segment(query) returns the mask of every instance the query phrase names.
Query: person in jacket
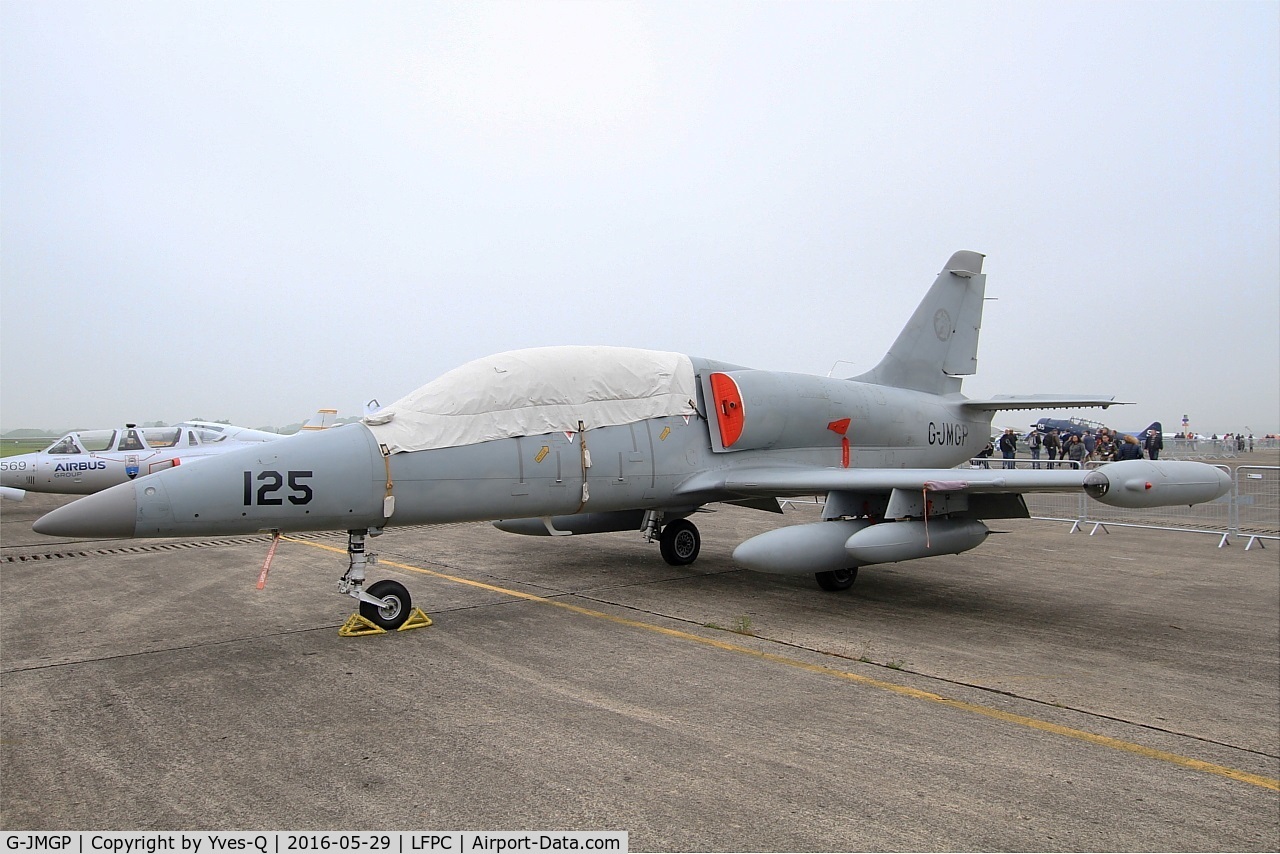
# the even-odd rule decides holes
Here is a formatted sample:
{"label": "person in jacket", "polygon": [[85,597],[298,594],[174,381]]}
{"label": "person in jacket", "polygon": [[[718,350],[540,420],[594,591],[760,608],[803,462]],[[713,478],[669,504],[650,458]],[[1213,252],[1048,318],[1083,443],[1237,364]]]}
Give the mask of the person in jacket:
{"label": "person in jacket", "polygon": [[1143,453],[1142,446],[1136,438],[1130,435],[1124,435],[1123,440],[1120,444],[1116,452],[1115,457],[1117,461],[1143,458]]}
{"label": "person in jacket", "polygon": [[1152,460],[1158,460],[1160,451],[1163,447],[1163,441],[1161,433],[1153,429],[1147,431],[1144,443],[1147,457]]}
{"label": "person in jacket", "polygon": [[1013,428],[1006,428],[1004,432],[1001,436],[998,444],[1004,460],[1003,468],[1008,469],[1014,469],[1016,466],[1014,462],[1017,448],[1017,436]]}
{"label": "person in jacket", "polygon": [[1067,456],[1069,460],[1082,464],[1088,455],[1088,451],[1087,447],[1078,434],[1073,434],[1067,446]]}
{"label": "person in jacket", "polygon": [[989,468],[988,460],[994,453],[994,444],[989,440],[984,447],[976,455],[979,460],[978,465],[982,468]]}
{"label": "person in jacket", "polygon": [[1044,437],[1043,441],[1044,451],[1048,460],[1047,469],[1055,469],[1055,462],[1059,457],[1061,445],[1057,428],[1051,428]]}

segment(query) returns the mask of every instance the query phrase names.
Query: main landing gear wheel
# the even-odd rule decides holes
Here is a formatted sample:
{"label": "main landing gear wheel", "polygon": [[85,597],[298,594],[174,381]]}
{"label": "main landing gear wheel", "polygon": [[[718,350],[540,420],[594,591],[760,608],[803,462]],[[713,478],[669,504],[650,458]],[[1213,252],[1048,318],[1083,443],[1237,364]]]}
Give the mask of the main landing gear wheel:
{"label": "main landing gear wheel", "polygon": [[820,572],[815,574],[818,585],[825,591],[836,592],[847,590],[853,585],[856,579],[858,570],[854,568]]}
{"label": "main landing gear wheel", "polygon": [[683,566],[693,563],[697,558],[700,548],[700,535],[695,525],[687,520],[678,519],[663,527],[659,538],[661,554],[665,561],[671,566]]}
{"label": "main landing gear wheel", "polygon": [[409,617],[412,607],[411,597],[407,589],[401,583],[388,579],[384,579],[369,586],[367,590],[369,595],[385,600],[386,604],[380,607],[372,603],[361,601],[359,607],[361,616],[383,629],[389,631],[397,630]]}

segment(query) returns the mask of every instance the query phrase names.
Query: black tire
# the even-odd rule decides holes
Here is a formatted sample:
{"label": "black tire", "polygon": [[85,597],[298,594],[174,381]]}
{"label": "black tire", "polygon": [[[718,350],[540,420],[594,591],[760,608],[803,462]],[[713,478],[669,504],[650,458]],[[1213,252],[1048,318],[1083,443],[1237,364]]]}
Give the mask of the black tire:
{"label": "black tire", "polygon": [[853,586],[857,576],[858,568],[852,568],[815,573],[815,577],[819,586],[825,591],[838,592],[846,590]]}
{"label": "black tire", "polygon": [[388,601],[387,606],[381,608],[371,603],[361,601],[359,607],[361,616],[383,629],[390,631],[397,629],[406,621],[411,611],[412,603],[408,590],[401,583],[388,579],[384,579],[369,586],[367,591],[370,595]]}
{"label": "black tire", "polygon": [[678,519],[663,527],[660,537],[660,551],[665,561],[671,566],[684,566],[695,562],[700,550],[700,535],[695,525],[687,520]]}

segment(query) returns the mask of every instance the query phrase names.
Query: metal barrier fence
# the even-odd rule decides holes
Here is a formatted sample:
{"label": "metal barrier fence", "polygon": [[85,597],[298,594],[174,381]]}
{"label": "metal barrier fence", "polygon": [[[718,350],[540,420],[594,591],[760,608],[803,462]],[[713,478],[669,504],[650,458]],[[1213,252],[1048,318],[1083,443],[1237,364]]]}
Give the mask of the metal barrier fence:
{"label": "metal barrier fence", "polygon": [[1243,453],[1251,453],[1257,450],[1269,450],[1280,447],[1280,438],[1265,436],[1253,440],[1245,439],[1242,448],[1240,441],[1235,437],[1228,439],[1190,439],[1180,438],[1166,439],[1161,457],[1167,459],[1202,460],[1217,459],[1234,459]]}
{"label": "metal barrier fence", "polygon": [[1248,536],[1246,550],[1265,539],[1280,540],[1280,466],[1240,466],[1235,469],[1233,488],[1233,506],[1235,513],[1231,534],[1237,536]]}
{"label": "metal barrier fence", "polygon": [[1237,457],[1240,453],[1234,440],[1228,441],[1224,440],[1200,439],[1191,440],[1185,439],[1174,439],[1165,441],[1165,446],[1161,453],[1162,457],[1168,459],[1197,460],[1222,459],[1232,459]]}
{"label": "metal barrier fence", "polygon": [[[1232,487],[1228,494],[1212,502],[1191,506],[1162,507],[1143,510],[1113,507],[1091,500],[1083,493],[1031,493],[1024,496],[1032,518],[1072,523],[1072,532],[1091,526],[1090,535],[1111,526],[1148,528],[1218,535],[1220,547],[1228,545],[1232,538],[1247,538],[1246,549],[1265,546],[1264,540],[1280,540],[1280,466],[1238,466],[1234,470],[1227,466],[1218,465],[1232,475]],[[1006,462],[1019,469],[1049,468],[1047,460],[989,458],[972,460],[968,467],[1006,468]],[[1081,468],[1080,464],[1069,461],[1055,461],[1055,467]],[[1108,464],[1092,462],[1084,464],[1086,468],[1098,468]]]}

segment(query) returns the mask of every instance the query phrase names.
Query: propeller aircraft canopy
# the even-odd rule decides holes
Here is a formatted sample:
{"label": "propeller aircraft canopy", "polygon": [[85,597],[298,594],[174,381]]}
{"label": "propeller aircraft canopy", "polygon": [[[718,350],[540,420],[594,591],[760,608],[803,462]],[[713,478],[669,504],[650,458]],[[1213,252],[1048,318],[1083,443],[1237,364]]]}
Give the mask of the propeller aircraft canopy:
{"label": "propeller aircraft canopy", "polygon": [[1217,468],[1199,463],[1126,460],[1093,471],[960,468],[986,444],[995,411],[1113,405],[1115,398],[1095,395],[1032,395],[973,400],[960,394],[962,376],[974,374],[985,284],[980,253],[961,251],[953,254],[883,360],[869,372],[847,379],[758,370],[685,354],[612,347],[556,347],[508,352],[466,364],[357,422],[283,442],[241,448],[203,463],[160,471],[63,506],[35,521],[38,533],[78,537],[155,537],[346,529],[350,564],[339,589],[359,600],[361,614],[383,628],[398,628],[410,614],[410,593],[395,580],[382,580],[365,588],[365,537],[398,525],[492,520],[501,530],[543,537],[636,529],[673,565],[688,565],[698,557],[701,535],[688,517],[709,503],[726,502],[779,512],[781,498],[826,493],[822,521],[770,530],[737,546],[733,559],[750,570],[784,574],[812,574],[825,590],[847,589],[861,566],[963,552],[981,544],[989,532],[983,520],[1026,517],[1025,492],[1084,492],[1100,502],[1129,508],[1212,501],[1229,490],[1230,478]]}

